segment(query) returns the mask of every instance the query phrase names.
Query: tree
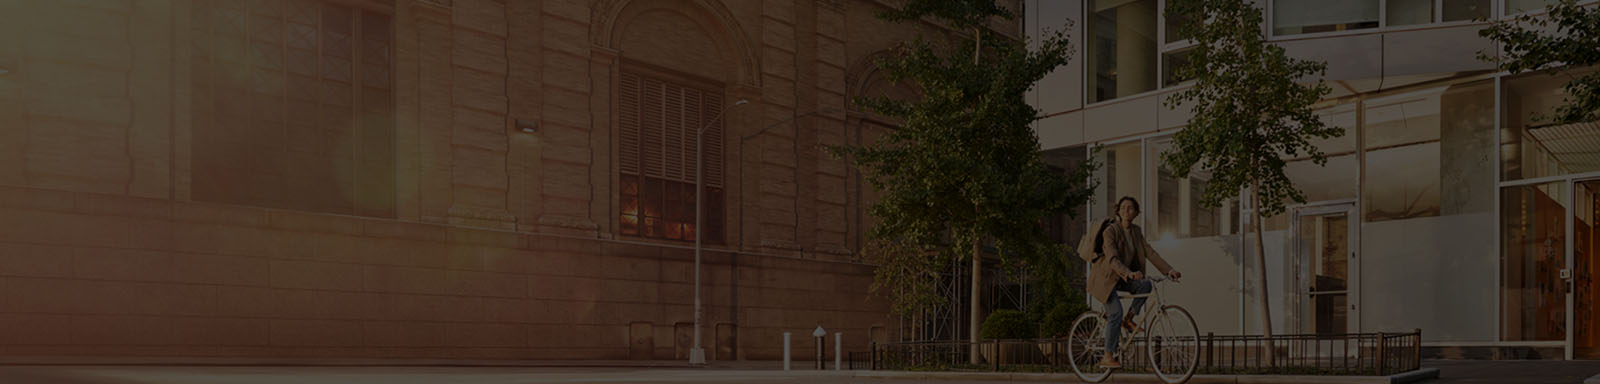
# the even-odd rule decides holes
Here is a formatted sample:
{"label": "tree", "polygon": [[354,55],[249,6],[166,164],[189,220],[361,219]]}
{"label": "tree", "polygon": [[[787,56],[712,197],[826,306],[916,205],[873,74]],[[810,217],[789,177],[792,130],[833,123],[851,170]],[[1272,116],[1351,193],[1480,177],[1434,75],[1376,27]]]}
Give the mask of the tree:
{"label": "tree", "polygon": [[871,185],[884,193],[870,211],[882,221],[871,230],[873,258],[880,264],[873,289],[891,290],[896,312],[903,315],[943,302],[934,285],[940,268],[966,258],[972,262],[971,362],[977,363],[976,342],[979,336],[981,258],[986,244],[994,246],[1001,258],[1038,259],[1066,253],[1063,247],[1047,239],[1039,220],[1086,202],[1091,190],[1080,185],[1088,178],[1085,169],[1066,179],[1048,169],[1039,155],[1040,146],[1030,125],[1041,117],[1024,99],[1025,92],[1053,69],[1065,65],[1072,49],[1062,32],[1048,34],[1032,52],[1018,41],[989,38],[984,23],[994,17],[1009,18],[1013,15],[992,0],[912,0],[880,16],[891,21],[916,21],[929,16],[961,31],[970,31],[971,39],[942,47],[920,40],[901,46],[897,55],[876,62],[890,81],[913,83],[923,96],[910,101],[875,98],[855,100],[862,107],[902,121],[899,127],[868,146],[829,148],[837,156],[845,157],[864,170]]}
{"label": "tree", "polygon": [[1311,107],[1332,90],[1320,82],[1304,85],[1296,80],[1325,74],[1327,64],[1289,58],[1283,48],[1267,43],[1261,29],[1262,11],[1242,0],[1174,0],[1168,4],[1167,14],[1186,15],[1186,23],[1180,24],[1179,33],[1196,41],[1187,65],[1177,69],[1176,76],[1194,80],[1193,86],[1166,99],[1169,109],[1192,103],[1192,114],[1187,126],[1173,136],[1173,146],[1161,155],[1164,164],[1179,177],[1187,177],[1193,170],[1208,170],[1212,178],[1201,195],[1202,206],[1215,207],[1248,186],[1257,234],[1255,244],[1260,305],[1265,337],[1272,335],[1261,220],[1285,211],[1285,199],[1303,203],[1306,199],[1285,174],[1285,156],[1309,155],[1318,166],[1327,163],[1323,153],[1308,141],[1313,138],[1323,139],[1342,135],[1342,128],[1325,126]]}
{"label": "tree", "polygon": [[[1577,68],[1600,64],[1600,7],[1577,5],[1576,0],[1564,0],[1550,6],[1545,16],[1523,15],[1511,19],[1496,21],[1492,26],[1479,31],[1480,35],[1496,42],[1503,48],[1504,56],[1499,57],[1483,52],[1479,54],[1480,59],[1497,63],[1501,69],[1513,74],[1529,71],[1544,70],[1553,75]],[[1553,116],[1539,116],[1540,119],[1560,124],[1600,120],[1600,73],[1591,73],[1574,79],[1564,86],[1566,96],[1563,105],[1557,107]]]}

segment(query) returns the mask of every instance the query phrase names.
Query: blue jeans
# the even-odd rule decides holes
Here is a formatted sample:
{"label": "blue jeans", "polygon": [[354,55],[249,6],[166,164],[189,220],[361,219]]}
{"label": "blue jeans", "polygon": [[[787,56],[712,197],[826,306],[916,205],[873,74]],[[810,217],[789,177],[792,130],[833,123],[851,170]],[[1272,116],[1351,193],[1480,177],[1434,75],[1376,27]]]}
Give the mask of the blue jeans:
{"label": "blue jeans", "polygon": [[[1117,291],[1127,291],[1133,294],[1145,294],[1153,291],[1152,283],[1148,280],[1125,280],[1117,283],[1105,304],[1108,323],[1106,333],[1106,347],[1109,355],[1114,356],[1118,350],[1121,333],[1121,323],[1124,317],[1123,309]],[[1137,316],[1148,298],[1141,297],[1133,299],[1128,316]]]}

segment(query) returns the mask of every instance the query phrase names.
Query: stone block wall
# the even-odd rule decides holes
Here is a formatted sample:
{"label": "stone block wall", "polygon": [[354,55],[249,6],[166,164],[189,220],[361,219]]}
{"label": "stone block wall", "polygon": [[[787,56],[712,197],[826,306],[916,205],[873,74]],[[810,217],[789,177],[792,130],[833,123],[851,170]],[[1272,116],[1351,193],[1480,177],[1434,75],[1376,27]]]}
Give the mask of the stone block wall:
{"label": "stone block wall", "polygon": [[[616,74],[637,66],[722,87],[725,101],[749,100],[725,110],[724,233],[705,253],[703,344],[715,360],[780,358],[782,331],[805,335],[818,325],[846,334],[846,350],[865,350],[870,336],[883,340],[896,325],[883,298],[867,294],[873,271],[857,257],[872,195],[853,168],[819,151],[825,145],[867,142],[891,123],[853,109],[848,99],[889,89],[868,59],[915,35],[944,40],[956,33],[932,23],[890,24],[874,18],[888,4],[878,0],[419,0],[131,0],[0,2],[0,123],[0,356],[215,356],[265,358],[675,359],[686,353],[685,324],[692,324],[692,243],[620,235],[618,225]],[[289,47],[288,8],[356,11],[357,33],[392,33],[385,42],[352,51],[359,91],[357,113],[392,107],[392,115],[365,121],[338,140],[273,132],[282,122],[257,126],[225,118],[229,98],[214,91],[215,81],[251,81],[216,69],[222,60],[280,79],[293,77],[269,57],[208,51],[232,43],[212,34],[233,9],[263,9],[242,14],[253,43]],[[290,186],[267,193],[238,186],[261,181],[263,172],[233,172],[229,168],[332,177],[338,185]],[[232,152],[261,143],[246,134],[273,138],[276,151],[314,151],[297,163]],[[348,196],[350,209],[335,212],[301,200],[305,188]],[[271,82],[254,83],[258,106],[277,107]],[[324,32],[341,28],[325,17],[300,21]],[[391,60],[388,73],[364,68],[374,60]]]}

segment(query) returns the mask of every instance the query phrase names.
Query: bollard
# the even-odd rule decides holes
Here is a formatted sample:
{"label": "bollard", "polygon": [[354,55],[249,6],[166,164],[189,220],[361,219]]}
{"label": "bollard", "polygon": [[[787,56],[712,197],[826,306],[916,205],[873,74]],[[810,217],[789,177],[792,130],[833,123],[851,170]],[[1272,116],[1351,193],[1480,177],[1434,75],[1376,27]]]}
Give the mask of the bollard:
{"label": "bollard", "polygon": [[826,331],[819,325],[813,333],[815,340],[815,346],[816,356],[815,363],[816,365],[815,370],[825,370],[824,351]]}
{"label": "bollard", "polygon": [[783,362],[784,370],[787,371],[791,370],[791,332],[783,332]]}
{"label": "bollard", "polygon": [[842,344],[842,332],[835,332],[835,371],[841,370]]}

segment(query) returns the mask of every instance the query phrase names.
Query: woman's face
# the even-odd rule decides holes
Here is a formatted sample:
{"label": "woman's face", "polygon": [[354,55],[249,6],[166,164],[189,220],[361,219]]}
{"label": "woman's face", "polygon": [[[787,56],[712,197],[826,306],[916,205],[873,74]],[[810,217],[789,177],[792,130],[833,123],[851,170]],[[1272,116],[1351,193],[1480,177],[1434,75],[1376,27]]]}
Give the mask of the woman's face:
{"label": "woman's face", "polygon": [[1124,200],[1120,202],[1118,209],[1118,215],[1123,220],[1130,223],[1139,215],[1138,208],[1136,208],[1134,202],[1128,200]]}

